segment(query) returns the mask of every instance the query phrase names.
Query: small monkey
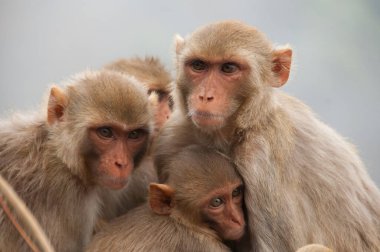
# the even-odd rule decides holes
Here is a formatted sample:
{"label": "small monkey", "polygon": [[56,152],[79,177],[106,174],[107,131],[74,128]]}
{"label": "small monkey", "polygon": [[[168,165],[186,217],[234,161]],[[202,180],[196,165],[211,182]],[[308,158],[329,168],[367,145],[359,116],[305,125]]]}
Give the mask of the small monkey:
{"label": "small monkey", "polygon": [[[116,190],[125,186],[132,171],[140,162],[146,151],[152,126],[146,90],[137,80],[126,75],[106,70],[90,71],[79,74],[70,79],[63,88],[52,86],[48,97],[47,108],[44,112],[17,116],[10,120],[3,120],[0,124],[0,173],[8,181],[30,209],[42,226],[56,251],[82,251],[92,235],[92,231],[100,209],[99,192],[100,188]],[[0,251],[26,251],[27,247],[4,214],[0,210]]]}
{"label": "small monkey", "polygon": [[319,120],[310,109],[300,101],[276,89],[284,85],[288,80],[291,68],[292,50],[289,46],[275,47],[258,29],[237,21],[222,21],[203,26],[184,39],[176,36],[176,66],[177,72],[175,94],[177,109],[166,124],[157,142],[155,158],[160,183],[164,183],[173,172],[174,168],[166,165],[171,156],[189,144],[198,144],[215,148],[231,158],[244,181],[245,189],[245,202],[251,247],[244,247],[240,250],[261,251],[293,251],[309,243],[323,244],[335,251],[380,251],[380,192],[369,176],[354,147],[333,130]]}
{"label": "small monkey", "polygon": [[[111,70],[132,76],[138,80],[142,84],[146,87],[154,120],[154,130],[152,134],[150,146],[151,146],[159,133],[163,125],[170,116],[173,108],[173,102],[170,94],[172,87],[172,80],[169,73],[159,59],[152,57],[138,58],[139,57],[117,60],[104,66],[105,69]],[[121,190],[117,191],[103,190],[101,198],[103,202],[102,215],[102,220],[109,220],[121,215],[131,209],[145,202],[148,194],[149,184],[158,180],[151,156],[152,152],[149,146],[147,153],[137,169],[133,173],[129,179],[127,186]]]}
{"label": "small monkey", "polygon": [[150,184],[149,203],[131,210],[125,215],[115,219],[102,231],[97,234],[89,245],[86,251],[229,251],[228,247],[221,241],[235,241],[241,239],[245,230],[245,223],[242,203],[243,199],[243,186],[242,181],[231,162],[223,155],[211,149],[198,146],[188,146],[170,158],[167,163],[174,168],[166,184],[158,184],[154,183]]}

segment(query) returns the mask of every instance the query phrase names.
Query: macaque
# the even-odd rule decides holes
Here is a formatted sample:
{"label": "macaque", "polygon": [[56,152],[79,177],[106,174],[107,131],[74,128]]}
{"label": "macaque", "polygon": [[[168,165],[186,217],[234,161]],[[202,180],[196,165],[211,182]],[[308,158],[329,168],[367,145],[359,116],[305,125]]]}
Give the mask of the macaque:
{"label": "macaque", "polygon": [[173,108],[173,102],[170,94],[172,87],[172,79],[169,73],[158,59],[154,57],[146,57],[143,59],[136,57],[137,58],[125,59],[120,59],[105,66],[104,68],[107,69],[125,73],[134,77],[142,83],[148,90],[148,94],[150,95],[155,119],[154,135],[157,135],[164,124],[170,116]]}
{"label": "macaque", "polygon": [[[99,192],[102,188],[116,190],[125,187],[129,177],[135,166],[138,166],[146,151],[152,126],[149,103],[144,86],[135,79],[123,74],[106,70],[90,71],[78,75],[69,80],[64,87],[53,86],[50,90],[46,111],[16,116],[10,120],[0,122],[0,173],[12,186],[38,220],[56,251],[82,251],[90,239],[100,207]],[[3,212],[0,210],[0,251],[28,251],[27,247]]]}
{"label": "macaque", "polygon": [[175,101],[179,107],[170,118],[157,141],[155,159],[160,183],[164,183],[177,168],[166,165],[171,156],[186,146],[192,144],[199,144],[217,149],[232,159],[244,181],[245,189],[244,199],[247,210],[247,225],[249,229],[251,248],[241,248],[241,251],[292,251],[311,243],[323,244],[335,251],[380,251],[380,195],[379,190],[369,176],[354,147],[332,129],[320,121],[310,109],[300,101],[275,89],[285,84],[289,77],[291,66],[292,50],[289,46],[273,47],[265,35],[253,27],[237,21],[222,21],[207,25],[198,29],[185,39],[176,36],[176,67],[177,71],[175,97]]}
{"label": "macaque", "polygon": [[102,251],[208,251],[230,251],[223,241],[235,241],[241,239],[245,231],[245,224],[243,208],[243,184],[233,165],[228,158],[212,149],[194,145],[186,147],[166,161],[173,171],[165,184],[150,183],[149,202],[131,210],[127,214],[113,220],[101,231],[97,233],[87,248],[87,252]]}
{"label": "macaque", "polygon": [[170,94],[172,87],[172,80],[169,73],[158,59],[153,57],[147,57],[143,59],[135,58],[118,60],[104,66],[105,69],[118,72],[132,76],[137,79],[140,83],[146,87],[149,98],[151,110],[153,111],[154,127],[148,148],[147,153],[140,164],[138,168],[134,171],[129,179],[127,186],[121,190],[115,191],[106,189],[101,192],[102,204],[102,220],[108,221],[127,212],[129,210],[145,202],[148,194],[149,184],[152,182],[157,182],[157,174],[153,164],[150,145],[151,146],[159,133],[163,125],[170,116],[173,106],[173,102]]}

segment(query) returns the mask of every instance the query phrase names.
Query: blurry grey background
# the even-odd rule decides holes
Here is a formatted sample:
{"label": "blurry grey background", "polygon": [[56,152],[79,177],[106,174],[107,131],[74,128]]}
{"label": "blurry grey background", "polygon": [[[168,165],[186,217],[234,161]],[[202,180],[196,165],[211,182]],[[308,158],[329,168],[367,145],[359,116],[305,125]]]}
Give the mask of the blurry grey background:
{"label": "blurry grey background", "polygon": [[174,75],[172,44],[174,33],[186,35],[199,26],[214,21],[225,19],[238,19],[258,27],[276,44],[291,43],[295,53],[295,66],[290,80],[283,89],[304,101],[319,115],[321,119],[339,132],[357,146],[359,152],[367,167],[372,178],[380,185],[380,80],[380,0],[317,0],[313,1],[293,0],[264,1],[252,0],[171,1],[85,0],[0,0],[0,116],[5,117],[13,111],[28,110],[38,107],[43,95],[52,83],[61,81],[73,74],[88,68],[98,68],[107,63],[121,57],[153,55],[159,57]]}

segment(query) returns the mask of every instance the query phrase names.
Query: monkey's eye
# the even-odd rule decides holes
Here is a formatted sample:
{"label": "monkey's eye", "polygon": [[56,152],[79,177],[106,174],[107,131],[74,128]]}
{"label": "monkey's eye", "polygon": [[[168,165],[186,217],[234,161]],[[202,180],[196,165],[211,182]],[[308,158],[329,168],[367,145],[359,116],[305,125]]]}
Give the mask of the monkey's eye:
{"label": "monkey's eye", "polygon": [[213,198],[210,202],[210,206],[214,208],[220,207],[223,203],[223,200],[220,198]]}
{"label": "monkey's eye", "polygon": [[221,71],[225,73],[233,73],[239,70],[239,67],[234,63],[230,63],[230,62],[228,63],[224,63],[221,67]]}
{"label": "monkey's eye", "polygon": [[242,189],[240,186],[236,188],[232,191],[232,197],[237,197],[241,195],[242,193]]}
{"label": "monkey's eye", "polygon": [[168,94],[166,92],[159,90],[156,91],[158,95],[158,99],[160,103],[161,102],[165,99],[164,98],[168,96]]}
{"label": "monkey's eye", "polygon": [[174,102],[173,97],[169,95],[168,104],[169,107],[172,112],[174,106]]}
{"label": "monkey's eye", "polygon": [[201,71],[205,70],[207,67],[206,63],[200,60],[195,60],[191,62],[191,67],[193,70],[198,72]]}
{"label": "monkey's eye", "polygon": [[113,133],[112,129],[109,127],[99,127],[101,128],[97,128],[97,130],[96,130],[98,135],[104,138],[112,138],[114,136]]}
{"label": "monkey's eye", "polygon": [[141,136],[145,134],[145,131],[141,129],[136,129],[138,130],[134,130],[130,132],[129,131],[128,138],[131,139],[137,139],[141,137]]}

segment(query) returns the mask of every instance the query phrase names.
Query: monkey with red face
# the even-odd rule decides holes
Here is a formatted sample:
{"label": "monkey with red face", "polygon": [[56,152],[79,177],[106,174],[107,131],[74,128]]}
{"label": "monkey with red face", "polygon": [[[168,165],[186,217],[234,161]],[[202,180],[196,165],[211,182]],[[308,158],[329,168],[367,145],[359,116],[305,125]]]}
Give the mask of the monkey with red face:
{"label": "monkey with red face", "polygon": [[317,119],[308,107],[298,100],[275,89],[285,84],[289,77],[291,65],[292,51],[288,46],[275,48],[262,33],[255,28],[237,21],[223,21],[207,25],[198,29],[185,39],[176,37],[176,67],[177,71],[175,101],[178,107],[169,120],[157,142],[155,160],[160,182],[164,183],[174,171],[172,167],[166,165],[171,156],[190,144],[197,144],[213,147],[224,153],[232,159],[244,181],[245,189],[245,201],[251,245],[240,249],[254,251],[293,251],[309,243],[323,244],[335,251],[380,251],[380,192],[368,175],[354,148],[333,130]]}
{"label": "monkey with red face", "polygon": [[229,251],[229,249],[222,241],[231,243],[242,238],[245,231],[245,223],[242,203],[243,199],[243,184],[233,165],[227,157],[211,149],[198,146],[188,146],[168,160],[168,165],[174,168],[165,184],[150,184],[149,203],[131,210],[125,215],[115,219],[101,231],[97,233],[86,251],[217,251]]}
{"label": "monkey with red face", "polygon": [[[5,120],[0,123],[0,174],[7,179],[38,220],[57,251],[81,251],[90,239],[100,206],[99,195],[99,188],[119,189],[125,186],[132,171],[139,163],[145,153],[152,125],[148,99],[146,94],[147,90],[137,80],[126,75],[106,70],[82,73],[71,79],[63,89],[56,86],[51,88],[46,112],[16,116],[11,120]],[[0,251],[26,251],[27,247],[4,214],[0,210]]]}

